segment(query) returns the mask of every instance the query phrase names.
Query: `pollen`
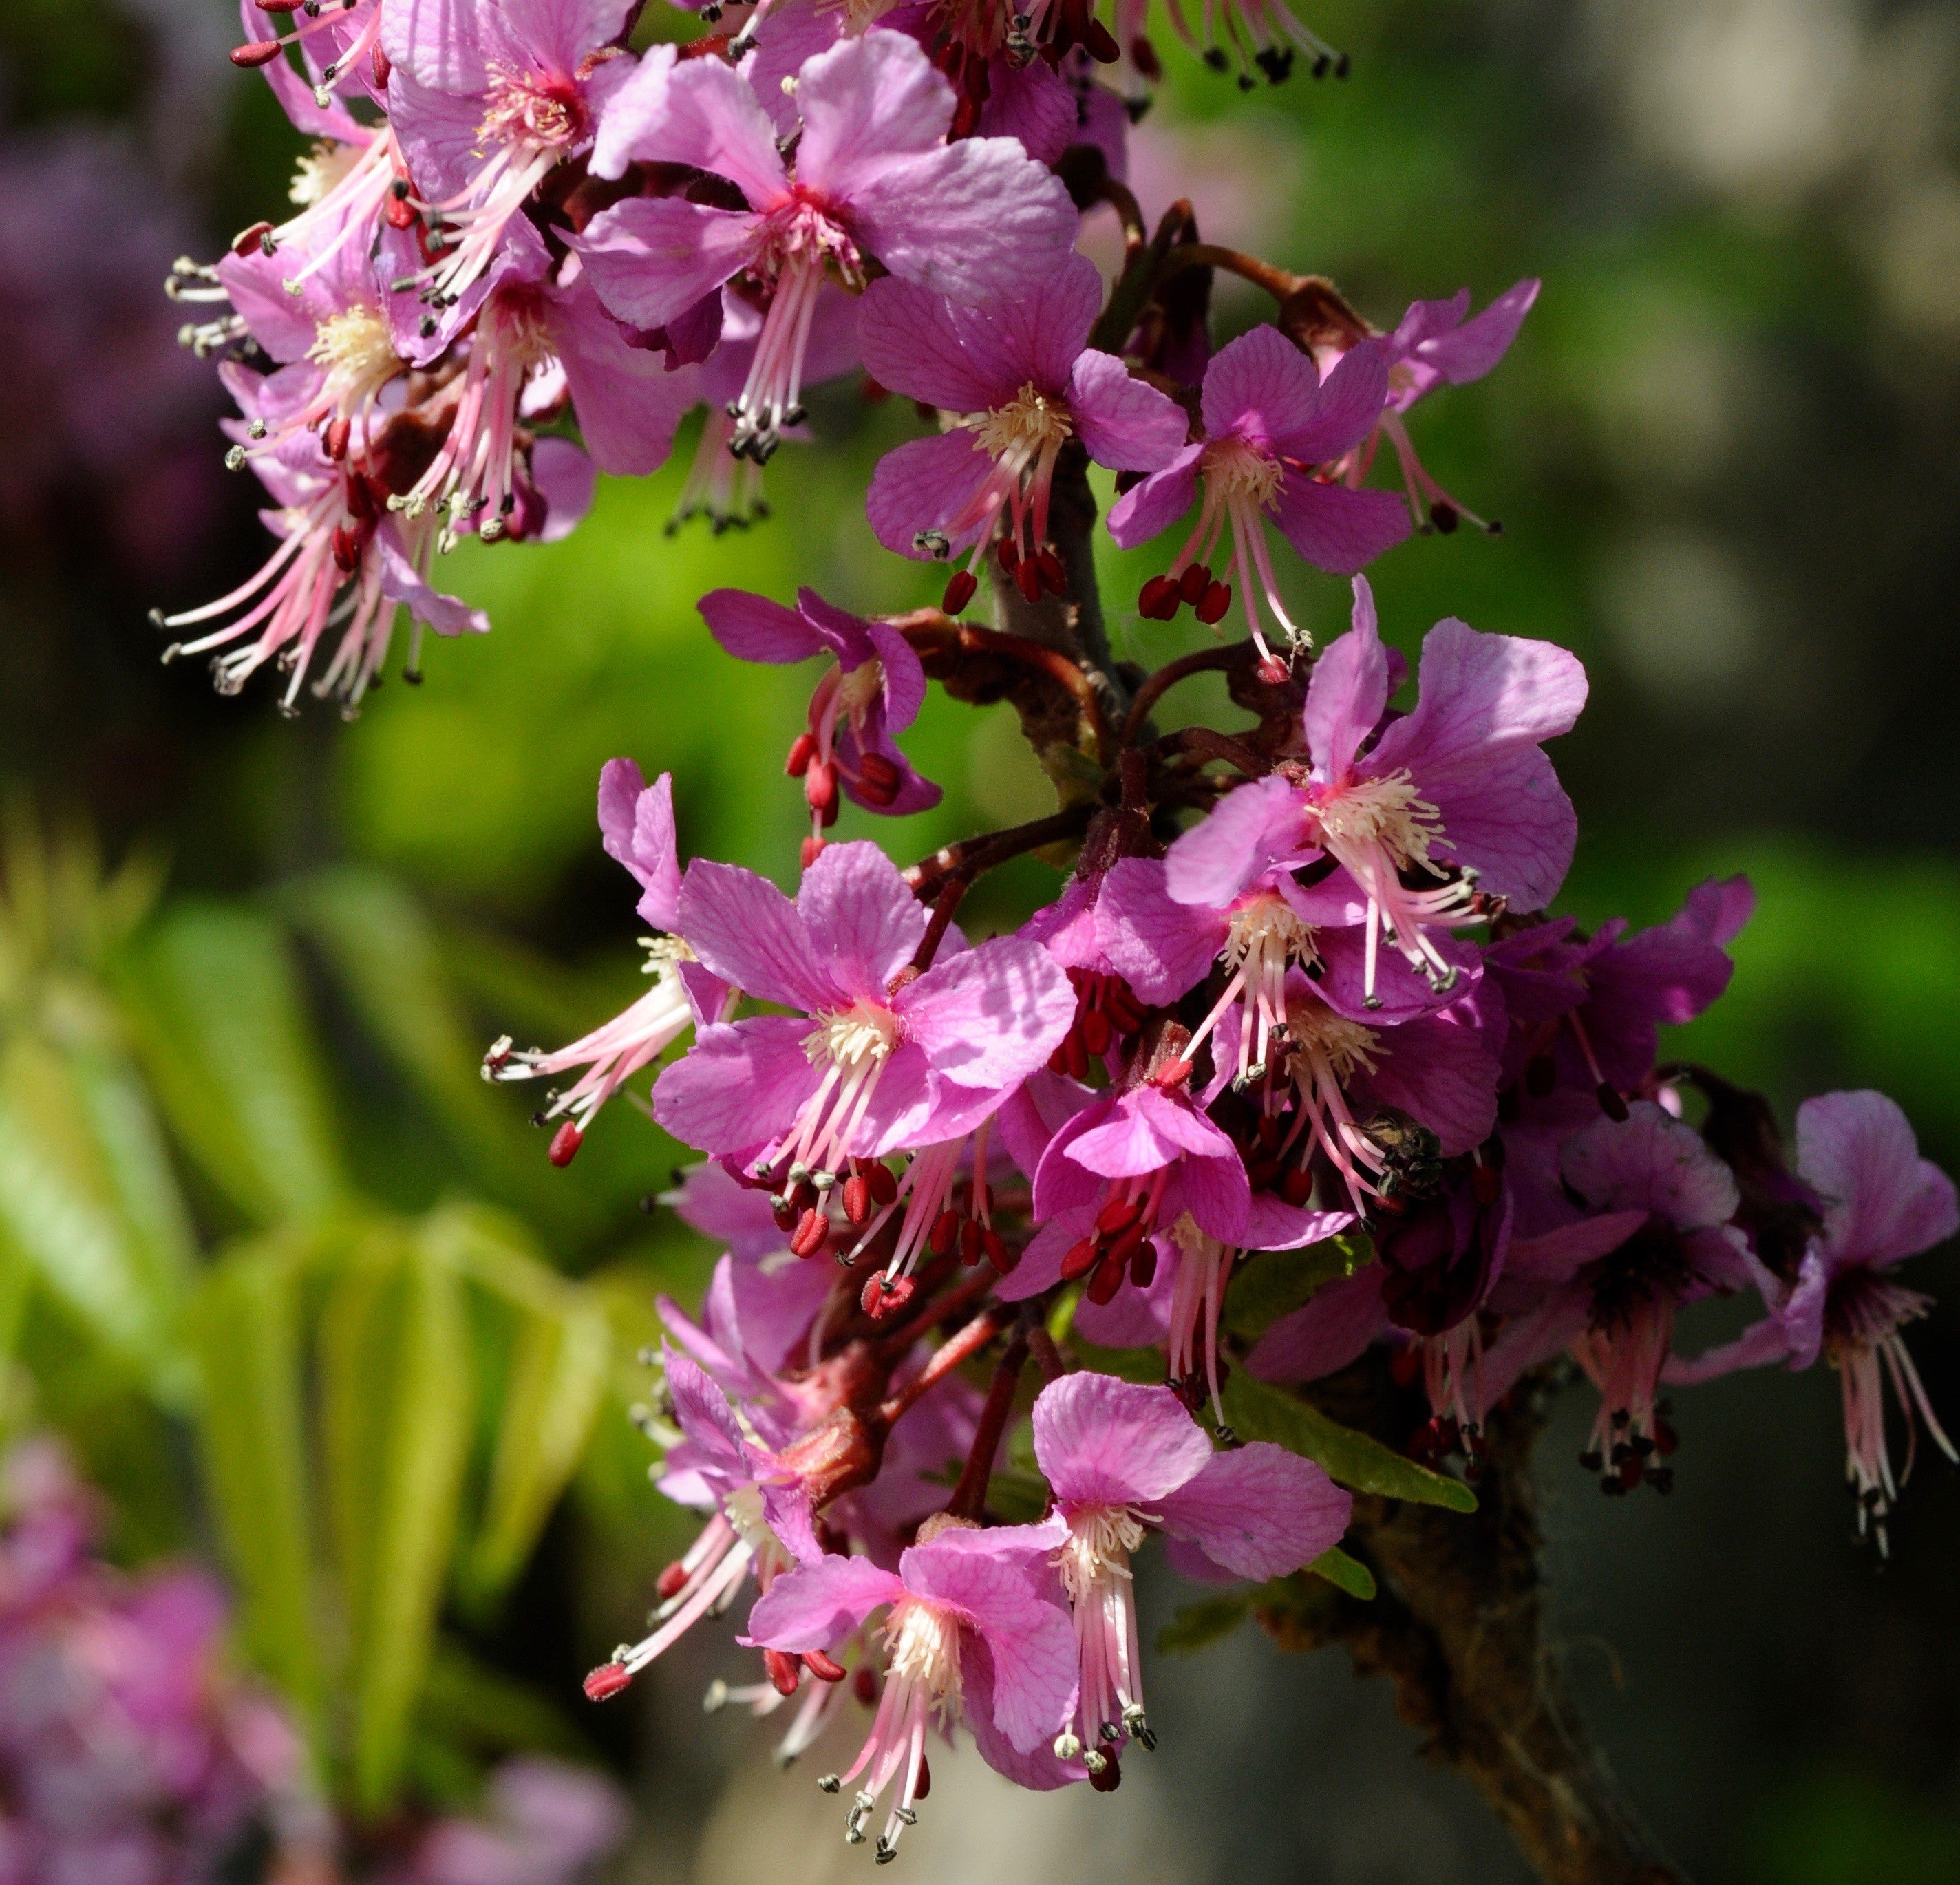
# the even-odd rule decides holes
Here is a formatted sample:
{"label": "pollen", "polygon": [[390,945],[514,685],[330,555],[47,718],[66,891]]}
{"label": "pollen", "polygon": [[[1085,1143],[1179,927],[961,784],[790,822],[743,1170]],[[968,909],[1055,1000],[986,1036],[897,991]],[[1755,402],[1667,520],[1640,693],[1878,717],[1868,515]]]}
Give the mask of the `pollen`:
{"label": "pollen", "polygon": [[1297,996],[1289,1003],[1287,1012],[1287,1030],[1290,1051],[1297,1059],[1322,1061],[1338,1081],[1345,1082],[1357,1071],[1375,1072],[1380,1050],[1379,1032],[1341,1016],[1315,996]]}
{"label": "pollen", "polygon": [[406,368],[394,351],[388,326],[378,310],[369,306],[354,306],[318,323],[315,341],[307,357],[325,369],[330,388],[343,412],[367,400]]}
{"label": "pollen", "polygon": [[835,699],[839,716],[854,724],[881,698],[886,683],[883,662],[876,657],[842,673],[837,686]]}
{"label": "pollen", "polygon": [[1209,489],[1216,492],[1218,500],[1229,508],[1243,503],[1261,510],[1273,501],[1282,482],[1283,470],[1278,462],[1256,445],[1239,438],[1227,438],[1208,447],[1201,466]]}
{"label": "pollen", "polygon": [[898,1017],[888,1008],[860,999],[848,1009],[822,1017],[804,1041],[804,1052],[813,1064],[828,1062],[852,1071],[888,1059],[899,1040]]}
{"label": "pollen", "polygon": [[569,81],[505,69],[495,73],[488,92],[488,106],[478,134],[485,142],[517,145],[540,150],[558,148],[578,141],[586,129],[586,114],[576,86]]}
{"label": "pollen", "polygon": [[1265,893],[1254,898],[1233,912],[1222,956],[1228,968],[1248,967],[1249,976],[1275,966],[1281,973],[1289,962],[1305,964],[1317,959],[1313,931],[1278,894]]}
{"label": "pollen", "polygon": [[1030,460],[1057,449],[1074,434],[1073,420],[1064,402],[1042,393],[1031,383],[1027,383],[1010,403],[976,419],[972,425],[982,449],[996,459],[1013,454]]}
{"label": "pollen", "polygon": [[300,157],[288,192],[289,201],[302,208],[310,207],[324,200],[359,164],[364,153],[361,146],[323,139],[317,142],[310,151]]}
{"label": "pollen", "polygon": [[1314,807],[1324,839],[1331,849],[1378,846],[1389,853],[1398,868],[1419,867],[1436,871],[1430,855],[1431,847],[1444,840],[1438,807],[1421,798],[1408,770],[1402,771],[1329,790]]}
{"label": "pollen", "polygon": [[896,1605],[884,1628],[883,1635],[890,1652],[891,1676],[915,1683],[935,1702],[948,1705],[960,1698],[962,1686],[958,1619],[950,1612],[917,1599],[905,1598]]}
{"label": "pollen", "polygon": [[1077,1605],[1113,1577],[1131,1578],[1130,1556],[1143,1543],[1145,1529],[1134,1509],[1125,1505],[1097,1505],[1082,1508],[1070,1515],[1070,1535],[1053,1560],[1071,1603]]}

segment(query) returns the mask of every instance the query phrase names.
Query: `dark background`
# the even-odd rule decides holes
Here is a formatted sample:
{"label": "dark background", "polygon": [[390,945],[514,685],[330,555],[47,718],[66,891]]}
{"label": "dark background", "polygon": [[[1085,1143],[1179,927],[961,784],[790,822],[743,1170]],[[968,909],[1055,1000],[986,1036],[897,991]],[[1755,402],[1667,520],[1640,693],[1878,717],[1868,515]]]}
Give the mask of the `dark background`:
{"label": "dark background", "polygon": [[[1747,868],[1761,897],[1729,997],[1685,1044],[1778,1103],[1832,1086],[1882,1086],[1914,1114],[1928,1154],[1960,1167],[1960,864],[1953,838],[1955,595],[1960,573],[1960,10],[1852,0],[1307,0],[1307,20],[1354,56],[1351,79],[1240,94],[1152,23],[1171,78],[1138,141],[1133,174],[1147,212],[1190,194],[1208,234],[1334,277],[1384,326],[1414,296],[1546,282],[1516,348],[1491,381],[1427,402],[1413,427],[1433,470],[1506,533],[1413,541],[1373,572],[1386,631],[1408,648],[1440,615],[1569,644],[1589,664],[1593,703],[1555,755],[1584,827],[1566,908],[1656,921],[1704,874]],[[250,490],[221,471],[213,374],[177,349],[162,276],[279,203],[299,144],[262,88],[223,62],[236,21],[220,0],[13,0],[0,27],[0,780],[18,805],[168,858],[170,896],[273,905],[295,875],[350,862],[405,888],[437,928],[482,1039],[511,1019],[567,1036],[620,1005],[635,987],[632,896],[595,842],[593,782],[616,752],[676,773],[684,845],[789,874],[799,809],[775,766],[801,714],[801,680],[727,663],[692,616],[693,598],[720,582],[889,610],[927,599],[927,576],[877,549],[861,512],[868,466],[912,422],[838,392],[817,403],[818,451],[788,447],[768,470],[775,521],[744,537],[663,536],[692,441],[653,479],[603,485],[592,518],[562,546],[461,549],[449,584],[492,614],[486,642],[431,646],[419,693],[391,681],[352,725],[318,705],[289,725],[259,687],[221,702],[197,672],[161,668],[145,613],[228,589],[265,553]],[[1884,1564],[1852,1542],[1834,1379],[1822,1369],[1720,1382],[1682,1397],[1677,1492],[1607,1504],[1573,1463],[1589,1413],[1570,1396],[1543,1454],[1557,1611],[1592,1726],[1662,1841],[1698,1876],[1802,1885],[1960,1877],[1960,1488],[1924,1447]],[[1024,1877],[1443,1882],[1522,1875],[1468,1791],[1419,1763],[1387,1696],[1330,1656],[1291,1661],[1252,1634],[1150,1673],[1164,1746],[1114,1799],[1012,1797],[964,1760],[950,1767],[905,1857],[937,1881]],[[527,1214],[568,1272],[616,1263],[698,1285],[702,1253],[632,1206],[664,1180],[673,1149],[618,1106],[571,1173],[552,1178],[514,1094],[445,1117],[377,1054],[323,977],[311,980],[336,1116],[363,1186],[404,1209],[470,1186]],[[648,1828],[627,1863],[632,1877],[828,1877],[848,1857],[813,1788],[766,1778],[764,1729],[695,1714],[694,1697],[733,1652],[699,1641],[597,1726],[602,1752],[638,1773]],[[609,1429],[508,1613],[471,1627],[486,1654],[558,1693],[633,1622],[673,1528]],[[903,861],[963,830],[1038,813],[1045,788],[1004,718],[933,702],[908,744],[948,794],[940,812],[876,832]],[[1147,564],[1102,548],[1121,651],[1151,663],[1189,644],[1134,613]],[[1935,1404],[1960,1421],[1960,1312],[1943,1304],[1911,1338]],[[1055,884],[1029,863],[969,909],[1010,921]],[[1306,571],[1293,586],[1319,636],[1342,626],[1343,586]],[[195,1515],[125,1528],[124,1550],[196,1539]],[[1960,1296],[1950,1248],[1911,1266],[1918,1286]],[[1740,1310],[1716,1305],[1686,1340],[1728,1333]],[[116,1489],[114,1449],[83,1433],[94,1470]],[[1222,303],[1227,326],[1260,317],[1248,298]]]}

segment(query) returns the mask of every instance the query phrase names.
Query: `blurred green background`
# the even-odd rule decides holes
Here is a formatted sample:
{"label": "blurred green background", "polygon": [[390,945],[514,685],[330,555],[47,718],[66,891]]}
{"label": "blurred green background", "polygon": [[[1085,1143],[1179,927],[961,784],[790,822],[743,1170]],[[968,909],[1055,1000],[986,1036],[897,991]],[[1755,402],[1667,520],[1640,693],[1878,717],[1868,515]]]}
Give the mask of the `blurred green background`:
{"label": "blurred green background", "polygon": [[[161,275],[279,202],[300,145],[262,88],[224,64],[237,23],[222,0],[13,0],[0,30],[0,776],[10,797],[0,934],[0,1326],[7,1428],[60,1427],[117,1501],[121,1553],[223,1552],[247,1590],[246,1648],[310,1713],[336,1787],[363,1811],[467,1795],[479,1759],[507,1743],[578,1747],[637,1778],[648,1832],[625,1863],[635,1877],[829,1876],[834,1827],[792,1865],[813,1789],[761,1793],[762,1729],[694,1712],[733,1652],[699,1643],[607,1711],[578,1702],[578,1673],[637,1626],[648,1578],[686,1530],[644,1485],[645,1447],[626,1421],[657,1290],[697,1291],[713,1253],[639,1201],[665,1187],[678,1150],[616,1104],[567,1173],[549,1168],[522,1090],[484,1087],[475,1063],[495,1033],[555,1045],[624,1005],[638,987],[631,887],[597,845],[595,778],[615,753],[674,772],[683,847],[791,874],[801,807],[777,764],[802,715],[803,678],[729,662],[700,628],[693,600],[722,583],[892,611],[932,598],[936,579],[875,546],[861,508],[871,463],[916,428],[908,406],[830,388],[767,473],[774,519],[744,534],[666,533],[695,433],[653,479],[603,482],[592,517],[563,544],[459,549],[447,584],[492,615],[488,638],[431,645],[421,689],[389,680],[356,723],[212,699],[199,672],[161,669],[144,613],[218,594],[262,556],[250,492],[221,472],[211,373],[176,352]],[[1240,93],[1151,24],[1170,75],[1134,143],[1131,179],[1147,212],[1188,194],[1207,235],[1328,275],[1383,326],[1411,298],[1544,277],[1542,301],[1494,377],[1427,401],[1413,427],[1431,470],[1506,533],[1414,540],[1372,571],[1386,631],[1410,651],[1437,617],[1564,642],[1587,661],[1593,705],[1555,755],[1584,828],[1566,906],[1656,921],[1703,875],[1748,869],[1761,898],[1726,1001],[1678,1045],[1793,1106],[1829,1085],[1881,1085],[1908,1106],[1932,1156],[1960,1167],[1960,860],[1952,830],[1960,467],[1960,10],[1885,0],[1313,0],[1305,17],[1354,56],[1351,79]],[[1576,1467],[1576,1407],[1546,1444],[1554,1579],[1592,1724],[1664,1842],[1701,1876],[1835,1885],[1960,1871],[1960,1495],[1936,1460],[1921,1462],[1884,1569],[1850,1544],[1834,1381],[1822,1371],[1721,1383],[1688,1399],[1677,1496],[1605,1506]],[[1153,1676],[1166,1752],[1114,1801],[1018,1801],[953,1785],[912,1857],[938,1879],[1008,1877],[1061,1840],[1092,1876],[1443,1882],[1517,1875],[1475,1800],[1415,1762],[1385,1694],[1249,1639]],[[951,837],[1048,807],[1006,709],[977,714],[934,699],[906,743],[947,799],[922,818],[843,820],[907,861]],[[1155,556],[1102,548],[1118,651],[1149,665],[1195,644],[1134,610]],[[1912,1339],[1936,1403],[1960,1418],[1960,1314],[1944,1304]],[[1056,884],[1028,861],[969,900],[970,927],[1015,921]],[[1323,639],[1344,625],[1345,585],[1292,572],[1302,616]],[[1951,1250],[1917,1266],[1920,1286],[1960,1294]],[[1221,334],[1263,310],[1222,296]]]}

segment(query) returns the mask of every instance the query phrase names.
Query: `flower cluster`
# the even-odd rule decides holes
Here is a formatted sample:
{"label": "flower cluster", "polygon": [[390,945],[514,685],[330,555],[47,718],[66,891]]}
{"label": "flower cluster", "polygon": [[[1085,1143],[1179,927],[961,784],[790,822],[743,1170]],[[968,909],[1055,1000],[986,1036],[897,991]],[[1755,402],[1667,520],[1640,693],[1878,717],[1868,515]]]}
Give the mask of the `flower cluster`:
{"label": "flower cluster", "polygon": [[[761,0],[737,32],[633,53],[628,0],[359,0],[294,29],[309,84],[274,40],[242,47],[317,146],[284,224],[254,225],[216,268],[179,272],[243,411],[233,454],[273,492],[278,549],[250,583],[186,616],[228,689],[268,660],[288,669],[290,705],[329,629],[339,638],[313,685],[354,705],[379,674],[398,609],[442,633],[488,625],[433,585],[432,559],[460,537],[551,538],[574,526],[600,470],[650,470],[692,404],[713,400],[683,506],[746,520],[814,384],[858,371],[934,422],[877,466],[866,514],[886,549],[950,565],[941,608],[867,622],[803,588],[793,604],[725,587],[698,604],[709,633],[739,659],[821,667],[786,764],[810,821],[794,896],[744,868],[681,855],[672,780],[614,760],[599,791],[603,842],[640,885],[653,986],[624,1014],[559,1051],[492,1047],[486,1078],[567,1077],[541,1111],[564,1165],[609,1097],[650,1068],[652,1116],[702,1157],[668,1201],[727,1249],[698,1316],[669,1302],[648,1428],[663,1449],[660,1489],[703,1515],[695,1543],[661,1575],[648,1632],[587,1678],[594,1700],[617,1693],[695,1625],[740,1604],[759,1674],[710,1699],[790,1715],[786,1762],[854,1702],[869,1718],[856,1757],[819,1784],[851,1794],[845,1836],[890,1859],[929,1791],[928,1730],[963,1724],[987,1761],[1023,1785],[1115,1787],[1131,1744],[1152,1748],[1132,1575],[1153,1532],[1186,1570],[1255,1581],[1367,1575],[1336,1550],[1353,1509],[1328,1469],[1233,1415],[1345,1370],[1376,1370],[1408,1416],[1392,1444],[1477,1478],[1492,1414],[1567,1355],[1599,1394],[1584,1464],[1609,1493],[1669,1487],[1679,1436],[1666,1393],[1729,1367],[1829,1359],[1843,1380],[1853,1489],[1882,1544],[1896,1487],[1887,1410],[1951,1453],[1900,1335],[1927,1302],[1888,1271],[1955,1229],[1955,1193],[1880,1096],[1831,1094],[1803,1109],[1792,1168],[1762,1105],[1659,1047],[1722,993],[1752,896],[1741,879],[1703,884],[1667,924],[1584,931],[1551,911],[1573,855],[1577,818],[1545,751],[1584,707],[1584,670],[1558,646],[1440,622],[1410,664],[1381,637],[1366,568],[1412,533],[1488,524],[1441,486],[1411,442],[1412,407],[1497,365],[1538,291],[1418,303],[1383,332],[1325,283],[1204,242],[1185,203],[1150,231],[1125,182],[1122,100],[1157,68],[1136,5],[856,6]],[[875,842],[829,837],[842,814],[916,811],[939,797],[899,746],[934,678],[963,699],[1011,699],[1061,790],[1055,814],[899,868]],[[1114,474],[1113,540],[1166,547],[1136,601],[1140,638],[1181,612],[1246,633],[1145,673],[1108,658],[1093,591],[1092,463]],[[956,915],[979,874],[1028,852],[1072,860],[1057,900],[1010,933],[969,939]],[[1274,0],[1206,12],[1247,65],[1335,61]],[[1352,579],[1352,626],[1316,652],[1267,527],[1304,563]],[[1151,717],[1169,688],[1212,667],[1252,724],[1160,733]],[[1764,1312],[1736,1342],[1697,1357],[1677,1352],[1680,1313],[1704,1298],[1752,1291]],[[1208,294],[1220,268],[1268,291],[1274,317],[1212,351]],[[1101,204],[1123,224],[1125,260],[1112,283],[1074,250],[1083,212]],[[998,626],[959,620],[988,581]],[[1385,440],[1402,490],[1368,486]],[[1237,1313],[1249,1271],[1266,1313]]]}

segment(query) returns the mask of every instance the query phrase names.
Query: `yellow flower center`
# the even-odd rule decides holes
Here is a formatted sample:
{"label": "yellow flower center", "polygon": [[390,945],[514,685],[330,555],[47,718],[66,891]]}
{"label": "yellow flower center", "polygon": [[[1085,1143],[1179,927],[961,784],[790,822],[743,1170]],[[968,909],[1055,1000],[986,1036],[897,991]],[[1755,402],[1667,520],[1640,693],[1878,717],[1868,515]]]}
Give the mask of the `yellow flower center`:
{"label": "yellow flower center", "polygon": [[969,421],[982,449],[997,459],[1013,454],[1029,460],[1058,447],[1073,435],[1073,422],[1064,403],[1042,393],[1029,382],[1006,405]]}

